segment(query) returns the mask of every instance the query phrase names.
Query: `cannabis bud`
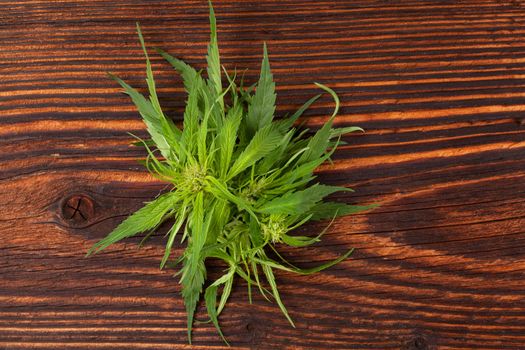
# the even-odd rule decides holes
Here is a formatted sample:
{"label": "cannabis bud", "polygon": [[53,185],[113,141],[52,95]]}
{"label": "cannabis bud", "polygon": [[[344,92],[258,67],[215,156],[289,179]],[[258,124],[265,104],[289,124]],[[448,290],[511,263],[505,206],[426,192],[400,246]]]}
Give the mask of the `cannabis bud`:
{"label": "cannabis bud", "polygon": [[[175,261],[181,264],[180,279],[182,294],[187,312],[188,336],[190,342],[195,309],[203,291],[206,274],[205,261],[210,258],[222,260],[227,266],[225,273],[206,288],[204,297],[209,317],[223,338],[218,319],[229,297],[235,275],[247,281],[250,301],[253,285],[267,298],[273,297],[289,322],[294,324],[280,298],[274,275],[276,269],[305,274],[317,272],[344,260],[351,254],[351,250],[333,261],[311,269],[299,269],[284,261],[278,253],[280,245],[305,247],[319,241],[325,230],[315,237],[298,236],[290,232],[311,220],[325,220],[369,209],[374,206],[357,206],[322,200],[331,194],[352,189],[315,183],[313,171],[334,153],[344,134],[363,130],[358,127],[332,128],[339,106],[338,96],[329,88],[320,84],[315,84],[331,95],[335,102],[335,110],[326,123],[311,136],[294,126],[301,114],[321,96],[316,95],[290,116],[274,120],[276,93],[265,44],[259,82],[245,89],[242,78],[237,84],[236,73],[230,74],[222,67],[228,85],[223,87],[214,12],[210,2],[210,16],[211,38],[208,46],[206,79],[198,70],[160,50],[156,50],[181,74],[188,95],[182,129],[163,113],[157,95],[151,65],[140,29],[137,24],[138,35],[146,58],[147,83],[150,96],[146,98],[119,78],[112,76],[132,99],[147,127],[152,140],[140,140],[148,154],[145,165],[153,175],[171,184],[171,190],[161,195],[127,218],[106,237],[94,245],[87,254],[97,253],[115,242],[142,232],[153,232],[163,221],[174,222],[168,232],[165,253],[160,264],[161,269],[166,265],[177,234],[182,233],[181,241],[187,241],[185,252]],[[276,261],[266,254],[271,249],[283,262]]]}

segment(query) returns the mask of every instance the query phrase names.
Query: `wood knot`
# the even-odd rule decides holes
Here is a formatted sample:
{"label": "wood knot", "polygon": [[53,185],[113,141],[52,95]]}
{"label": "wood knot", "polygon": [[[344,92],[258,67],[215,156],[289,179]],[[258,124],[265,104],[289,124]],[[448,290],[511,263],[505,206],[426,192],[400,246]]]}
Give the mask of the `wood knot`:
{"label": "wood knot", "polygon": [[69,225],[75,227],[83,226],[89,222],[94,218],[95,214],[95,207],[94,200],[90,197],[84,194],[74,194],[67,197],[62,201],[61,210],[61,216],[64,221]]}
{"label": "wood knot", "polygon": [[266,336],[266,329],[261,325],[260,321],[254,320],[255,319],[250,319],[245,326],[245,329],[246,341],[254,346],[261,343],[262,341]]}
{"label": "wood knot", "polygon": [[403,349],[406,350],[427,350],[429,349],[429,345],[426,339],[422,336],[416,336],[408,342]]}

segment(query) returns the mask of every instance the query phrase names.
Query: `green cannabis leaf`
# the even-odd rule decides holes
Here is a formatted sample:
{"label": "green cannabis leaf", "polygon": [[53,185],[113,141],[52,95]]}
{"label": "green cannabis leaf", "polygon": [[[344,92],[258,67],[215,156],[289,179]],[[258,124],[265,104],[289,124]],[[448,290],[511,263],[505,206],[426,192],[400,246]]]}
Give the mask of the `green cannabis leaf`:
{"label": "green cannabis leaf", "polygon": [[[177,234],[182,234],[181,241],[187,241],[187,247],[176,263],[181,263],[180,280],[184,302],[187,311],[188,337],[190,343],[195,310],[204,290],[204,301],[211,321],[226,342],[217,320],[231,293],[234,277],[238,276],[247,282],[250,302],[254,285],[267,298],[271,295],[291,324],[293,323],[280,297],[274,274],[275,269],[304,274],[318,272],[347,258],[351,251],[330,262],[311,269],[300,269],[283,260],[277,251],[280,245],[304,247],[318,242],[325,230],[315,237],[296,236],[290,232],[311,220],[330,219],[370,209],[376,205],[359,206],[323,201],[330,194],[351,189],[314,183],[313,171],[334,153],[343,134],[363,130],[359,127],[331,128],[339,107],[339,99],[333,90],[321,84],[315,84],[332,96],[335,102],[335,110],[327,122],[312,136],[306,137],[305,131],[294,127],[296,121],[308,107],[321,96],[314,96],[295,113],[287,118],[274,120],[276,93],[265,43],[259,80],[256,85],[248,88],[236,83],[236,74],[231,75],[223,68],[228,85],[223,87],[214,11],[210,2],[210,20],[211,34],[207,57],[207,79],[202,77],[201,72],[161,50],[156,50],[181,74],[188,96],[181,130],[162,111],[157,95],[151,65],[140,28],[137,23],[139,39],[146,58],[146,72],[149,97],[145,97],[116,76],[109,75],[120,84],[136,106],[147,127],[151,140],[139,140],[149,154],[144,164],[153,175],[171,184],[172,188],[130,216],[88,251],[88,255],[99,252],[113,243],[142,232],[153,232],[163,221],[170,220],[174,222],[168,233],[165,253],[160,264],[161,269],[168,263]],[[222,260],[227,266],[225,273],[203,290],[206,280],[206,261],[210,258]],[[271,259],[266,253],[271,249],[283,262]]]}

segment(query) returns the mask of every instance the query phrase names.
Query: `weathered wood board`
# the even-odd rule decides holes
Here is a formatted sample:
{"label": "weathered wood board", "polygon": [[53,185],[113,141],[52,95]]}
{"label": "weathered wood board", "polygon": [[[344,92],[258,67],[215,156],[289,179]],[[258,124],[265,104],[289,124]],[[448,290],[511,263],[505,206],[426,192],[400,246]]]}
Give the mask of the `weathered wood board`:
{"label": "weathered wood board", "polygon": [[[317,92],[312,81],[323,82],[338,91],[343,105],[338,126],[360,125],[368,132],[344,137],[348,144],[337,152],[334,163],[318,172],[323,181],[352,187],[358,191],[338,198],[353,203],[383,203],[379,210],[338,220],[325,236],[324,243],[305,250],[285,250],[284,254],[301,266],[323,262],[355,246],[353,258],[316,276],[277,275],[283,298],[298,328],[290,327],[276,306],[259,297],[249,306],[245,284],[238,283],[220,321],[234,348],[284,349],[525,349],[525,10],[523,1],[454,1],[216,0],[215,4],[223,64],[229,69],[247,69],[246,80],[255,81],[266,40],[278,89],[278,115],[291,111]],[[206,1],[6,0],[0,4],[0,349],[178,349],[186,347],[186,319],[174,271],[158,271],[164,241],[160,235],[138,251],[139,238],[131,239],[91,258],[83,258],[87,248],[165,186],[149,176],[136,160],[146,156],[143,150],[130,146],[129,131],[144,137],[145,129],[130,101],[105,74],[113,71],[135,86],[144,87],[145,66],[135,31],[135,21],[140,20],[148,46],[158,46],[196,66],[203,67],[208,33]],[[179,77],[157,56],[152,56],[162,104],[170,116],[179,121],[185,98]],[[205,349],[224,347],[211,324],[199,324],[194,330],[194,347]],[[331,100],[326,96],[307,113],[307,124],[315,129],[331,113]],[[321,225],[307,225],[305,232],[321,230]],[[209,266],[213,275],[220,268]]]}

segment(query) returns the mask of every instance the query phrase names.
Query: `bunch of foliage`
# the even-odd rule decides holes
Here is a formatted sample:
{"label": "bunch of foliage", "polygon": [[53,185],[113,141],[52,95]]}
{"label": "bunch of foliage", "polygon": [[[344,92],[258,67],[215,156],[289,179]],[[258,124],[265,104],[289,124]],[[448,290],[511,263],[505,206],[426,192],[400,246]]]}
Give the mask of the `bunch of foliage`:
{"label": "bunch of foliage", "polygon": [[[148,152],[148,157],[143,163],[153,175],[171,184],[171,190],[161,195],[127,218],[106,237],[94,245],[87,254],[97,253],[115,242],[142,232],[154,232],[159,225],[168,220],[173,223],[167,234],[165,253],[160,264],[161,269],[167,264],[177,233],[187,244],[184,253],[174,263],[183,265],[179,272],[183,298],[187,313],[188,337],[190,342],[195,310],[203,292],[206,279],[206,260],[210,258],[222,260],[228,266],[223,275],[205,287],[204,298],[209,317],[223,338],[218,319],[231,293],[234,277],[238,276],[247,282],[250,302],[254,285],[266,299],[273,298],[291,324],[294,325],[280,297],[274,275],[275,269],[304,274],[310,274],[327,268],[345,259],[351,254],[351,250],[334,260],[312,269],[300,269],[286,262],[278,253],[279,246],[305,247],[318,242],[325,230],[315,237],[299,236],[290,232],[311,220],[326,220],[372,208],[322,200],[327,196],[339,191],[352,191],[348,188],[315,183],[314,170],[329,159],[340,143],[342,134],[363,130],[358,127],[332,128],[339,106],[338,96],[331,89],[321,84],[315,84],[331,95],[335,102],[335,110],[326,123],[308,138],[308,129],[301,130],[293,126],[304,111],[322,95],[317,95],[309,100],[292,115],[274,120],[276,93],[265,44],[259,82],[247,88],[236,82],[236,73],[230,75],[220,64],[214,12],[210,2],[210,17],[211,35],[207,56],[207,78],[189,65],[161,50],[157,50],[181,75],[188,94],[182,129],[163,113],[157,95],[151,65],[140,29],[137,23],[139,39],[146,58],[147,85],[150,97],[145,97],[116,76],[112,76],[132,99],[147,127],[152,140],[140,141]],[[268,255],[269,251],[284,261],[282,263]],[[223,87],[221,70],[229,85]]]}

